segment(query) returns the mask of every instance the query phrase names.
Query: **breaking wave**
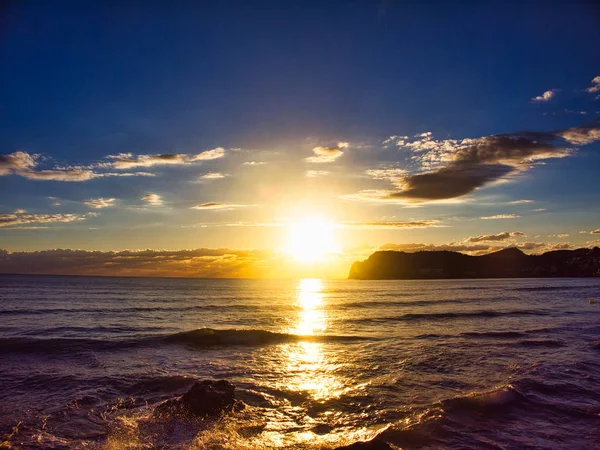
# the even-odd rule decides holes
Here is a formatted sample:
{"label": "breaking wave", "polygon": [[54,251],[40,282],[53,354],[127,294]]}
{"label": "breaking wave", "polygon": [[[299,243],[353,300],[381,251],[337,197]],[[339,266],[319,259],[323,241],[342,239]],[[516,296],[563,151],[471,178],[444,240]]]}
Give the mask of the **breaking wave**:
{"label": "breaking wave", "polygon": [[113,339],[53,338],[48,339],[20,337],[0,338],[0,353],[56,353],[86,351],[112,351],[136,347],[145,347],[168,344],[182,344],[195,347],[228,346],[238,345],[247,346],[302,342],[339,342],[372,339],[358,336],[318,335],[301,335],[271,332],[264,330],[250,330],[201,328],[193,330],[164,335],[155,335],[125,339]]}

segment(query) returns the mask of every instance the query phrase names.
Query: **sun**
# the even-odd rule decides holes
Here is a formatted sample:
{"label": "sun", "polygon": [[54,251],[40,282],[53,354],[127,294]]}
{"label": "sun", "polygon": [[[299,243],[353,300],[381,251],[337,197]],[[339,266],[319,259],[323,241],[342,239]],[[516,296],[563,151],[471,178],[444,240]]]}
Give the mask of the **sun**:
{"label": "sun", "polygon": [[292,255],[298,260],[308,262],[319,260],[330,254],[337,253],[338,249],[336,243],[335,226],[332,222],[322,219],[306,219],[290,224],[288,231],[288,239],[286,251]]}

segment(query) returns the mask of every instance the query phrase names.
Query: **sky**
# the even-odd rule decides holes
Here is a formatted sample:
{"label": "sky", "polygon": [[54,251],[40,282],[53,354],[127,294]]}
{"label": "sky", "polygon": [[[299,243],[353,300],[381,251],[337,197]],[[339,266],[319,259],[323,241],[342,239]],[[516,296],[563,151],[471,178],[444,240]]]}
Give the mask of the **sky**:
{"label": "sky", "polygon": [[[114,275],[271,277],[316,274],[345,278],[351,263],[379,249],[414,251],[444,249],[480,254],[515,245],[528,253],[599,245],[600,241],[600,8],[592,2],[406,2],[367,0],[319,2],[140,2],[54,1],[2,2],[0,16],[0,272],[68,273]],[[297,249],[311,246],[330,250],[315,261],[303,261]]]}

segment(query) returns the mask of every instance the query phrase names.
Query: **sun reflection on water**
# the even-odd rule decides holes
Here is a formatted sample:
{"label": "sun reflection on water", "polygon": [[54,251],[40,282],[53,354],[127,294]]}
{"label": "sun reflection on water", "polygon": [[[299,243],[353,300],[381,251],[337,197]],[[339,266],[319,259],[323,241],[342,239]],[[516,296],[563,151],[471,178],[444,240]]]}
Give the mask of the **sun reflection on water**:
{"label": "sun reflection on water", "polygon": [[297,305],[300,309],[298,320],[296,325],[290,332],[294,334],[305,335],[314,335],[318,333],[323,333],[327,327],[327,321],[323,299],[321,279],[304,279],[299,281],[296,291],[296,295]]}
{"label": "sun reflection on water", "polygon": [[[336,364],[331,362],[327,357],[322,342],[304,341],[284,346],[284,350],[287,354],[288,366],[288,372],[291,376],[288,382],[291,389],[308,393],[314,400],[323,400],[338,397],[344,392],[344,387],[335,374]],[[327,332],[327,311],[322,290],[322,282],[318,279],[304,279],[299,281],[296,291],[296,299],[299,311],[296,325],[290,331],[295,334],[306,336],[313,336]]]}

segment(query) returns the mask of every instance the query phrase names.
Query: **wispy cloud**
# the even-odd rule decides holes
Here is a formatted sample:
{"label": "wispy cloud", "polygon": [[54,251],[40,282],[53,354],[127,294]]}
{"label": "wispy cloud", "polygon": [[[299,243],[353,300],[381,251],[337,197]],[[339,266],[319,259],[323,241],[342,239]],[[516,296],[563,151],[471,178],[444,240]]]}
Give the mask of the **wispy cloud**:
{"label": "wispy cloud", "polygon": [[112,207],[114,206],[116,202],[116,198],[98,198],[96,199],[90,199],[83,201],[83,204],[87,205],[89,207],[97,209]]}
{"label": "wispy cloud", "polygon": [[342,225],[347,228],[372,229],[406,229],[423,228],[440,227],[442,226],[440,220],[434,219],[422,219],[424,220],[397,221],[351,222],[347,222]]}
{"label": "wispy cloud", "polygon": [[162,206],[163,204],[163,200],[161,196],[155,193],[148,193],[144,195],[140,198],[140,199],[147,203],[150,206]]}
{"label": "wispy cloud", "polygon": [[600,234],[600,229],[594,229],[596,230],[590,231],[590,234]]}
{"label": "wispy cloud", "polygon": [[200,161],[207,161],[222,158],[225,154],[225,148],[218,147],[214,149],[209,150],[196,154],[156,154],[150,155],[144,154],[138,155],[134,155],[130,153],[124,153],[116,155],[109,155],[105,157],[113,161],[107,165],[116,169],[129,169],[141,167],[148,167],[160,165],[179,165],[188,164]]}
{"label": "wispy cloud", "polygon": [[193,206],[191,209],[204,210],[221,210],[228,209],[243,208],[249,205],[231,204],[225,203],[207,202],[209,203],[204,203]]}
{"label": "wispy cloud", "polygon": [[335,146],[325,147],[321,146],[315,147],[313,149],[314,156],[306,158],[306,161],[313,163],[328,163],[334,161],[343,155],[345,149],[347,149],[349,145],[347,142],[340,142]]}
{"label": "wispy cloud", "polygon": [[14,214],[0,214],[0,227],[10,227],[31,224],[40,224],[63,223],[82,221],[89,217],[94,215],[96,213],[84,214],[28,214],[20,213],[18,209]]}
{"label": "wispy cloud", "polygon": [[329,171],[321,170],[308,170],[305,172],[305,176],[309,178],[316,178],[325,176],[329,174],[330,173]]}
{"label": "wispy cloud", "polygon": [[508,204],[530,204],[535,202],[532,200],[524,199],[522,200],[516,200],[508,202]]}
{"label": "wispy cloud", "polygon": [[590,93],[596,93],[600,92],[600,76],[597,76],[593,78],[591,82],[591,86],[586,89],[587,92]]}
{"label": "wispy cloud", "polygon": [[556,89],[552,89],[546,91],[542,94],[531,99],[532,101],[537,102],[546,102],[552,99],[556,94],[558,90]]}
{"label": "wispy cloud", "polygon": [[407,175],[408,171],[402,168],[385,168],[381,169],[369,169],[365,171],[365,174],[374,179],[381,180],[386,180],[391,182],[395,185],[401,184],[403,177]]}
{"label": "wispy cloud", "polygon": [[42,157],[38,154],[31,154],[21,151],[6,155],[0,155],[0,176],[14,174],[33,180],[72,182],[81,182],[105,177],[152,176],[155,174],[144,172],[127,173],[117,172],[99,172],[88,167],[74,166],[60,167],[56,167],[52,169],[39,169],[38,166]]}
{"label": "wispy cloud", "polygon": [[227,177],[227,175],[219,172],[210,172],[208,173],[198,177],[197,181],[207,181],[223,179]]}
{"label": "wispy cloud", "polygon": [[499,214],[497,215],[496,215],[480,217],[480,219],[487,220],[492,220],[511,219],[515,219],[520,217],[519,215],[515,214]]}

